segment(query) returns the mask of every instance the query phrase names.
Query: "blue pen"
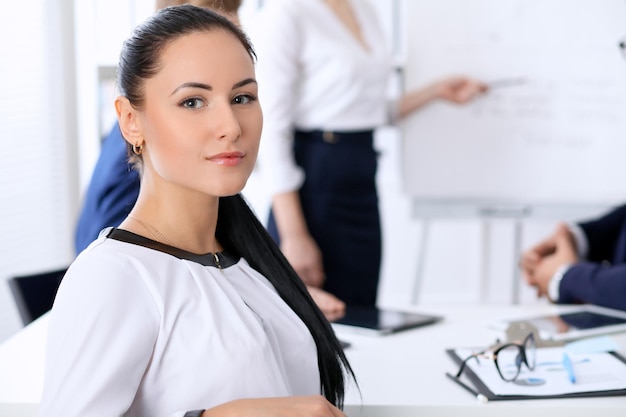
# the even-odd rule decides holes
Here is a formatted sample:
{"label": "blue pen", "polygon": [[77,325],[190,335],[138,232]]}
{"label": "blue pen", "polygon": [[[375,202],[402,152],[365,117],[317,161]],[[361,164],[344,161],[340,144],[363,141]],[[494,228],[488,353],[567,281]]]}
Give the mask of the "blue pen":
{"label": "blue pen", "polygon": [[563,366],[567,372],[568,374],[569,379],[572,384],[576,383],[576,379],[573,368],[572,362],[567,352],[563,352]]}

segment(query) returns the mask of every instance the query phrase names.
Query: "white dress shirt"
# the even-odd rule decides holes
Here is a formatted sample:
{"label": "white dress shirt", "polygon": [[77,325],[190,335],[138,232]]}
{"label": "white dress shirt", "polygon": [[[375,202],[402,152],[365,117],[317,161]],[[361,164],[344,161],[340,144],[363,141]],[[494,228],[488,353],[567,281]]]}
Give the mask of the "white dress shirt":
{"label": "white dress shirt", "polygon": [[247,398],[321,394],[316,346],[306,326],[277,294],[273,286],[244,260],[222,270],[141,246],[101,236],[72,263],[62,282],[50,318],[46,355],[44,391],[39,416],[64,417],[104,417],[119,416],[182,417],[186,411],[207,408],[236,399]]}
{"label": "white dress shirt", "polygon": [[389,120],[387,90],[391,69],[391,57],[375,11],[366,0],[350,0],[367,47],[363,46],[327,5],[321,0],[270,0],[261,11],[250,32],[258,55],[257,74],[259,85],[259,97],[264,113],[264,125],[259,158],[259,167],[272,194],[297,190],[302,183],[305,174],[295,165],[292,148],[294,129],[344,131],[367,130],[383,125]]}

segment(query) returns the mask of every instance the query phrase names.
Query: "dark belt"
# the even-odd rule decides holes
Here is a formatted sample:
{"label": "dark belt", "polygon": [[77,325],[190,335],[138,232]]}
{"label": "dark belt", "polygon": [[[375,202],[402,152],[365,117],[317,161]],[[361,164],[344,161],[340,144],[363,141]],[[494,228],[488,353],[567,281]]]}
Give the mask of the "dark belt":
{"label": "dark belt", "polygon": [[296,130],[296,136],[298,139],[321,140],[326,143],[331,144],[336,144],[343,140],[366,138],[373,138],[373,130],[349,131],[339,131],[317,130],[306,131]]}

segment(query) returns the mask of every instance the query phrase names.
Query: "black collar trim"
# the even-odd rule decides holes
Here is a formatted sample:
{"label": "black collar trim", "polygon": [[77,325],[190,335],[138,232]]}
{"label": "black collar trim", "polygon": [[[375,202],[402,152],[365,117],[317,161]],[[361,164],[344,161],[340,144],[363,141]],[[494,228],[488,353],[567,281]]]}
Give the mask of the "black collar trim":
{"label": "black collar trim", "polygon": [[[106,235],[107,238],[141,246],[168,254],[177,258],[188,260],[198,263],[205,266],[209,266],[219,268],[226,268],[235,264],[240,260],[240,256],[227,250],[215,253],[197,254],[190,252],[171,246],[156,241],[123,229],[111,228]],[[215,255],[220,263],[216,263]]]}

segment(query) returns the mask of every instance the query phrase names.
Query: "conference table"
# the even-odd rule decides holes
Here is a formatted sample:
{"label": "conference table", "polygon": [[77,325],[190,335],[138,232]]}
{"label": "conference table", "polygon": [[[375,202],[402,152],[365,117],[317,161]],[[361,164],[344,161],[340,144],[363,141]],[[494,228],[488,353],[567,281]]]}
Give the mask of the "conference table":
{"label": "conference table", "polygon": [[[517,319],[561,311],[556,306],[548,305],[509,306],[487,305],[418,305],[403,309],[444,316],[444,320],[436,324],[382,336],[362,334],[337,328],[339,339],[351,343],[346,352],[359,384],[350,383],[347,390],[345,412],[349,417],[472,416],[552,417],[564,415],[571,417],[598,415],[604,416],[626,416],[626,396],[482,402],[444,375],[446,371],[454,373],[458,367],[444,351],[448,348],[475,346],[488,346],[504,335],[487,324],[496,319]],[[42,391],[45,342],[48,317],[44,315],[0,345],[0,417],[35,417]],[[617,333],[610,336],[620,347],[620,353],[626,354],[626,333]]]}

